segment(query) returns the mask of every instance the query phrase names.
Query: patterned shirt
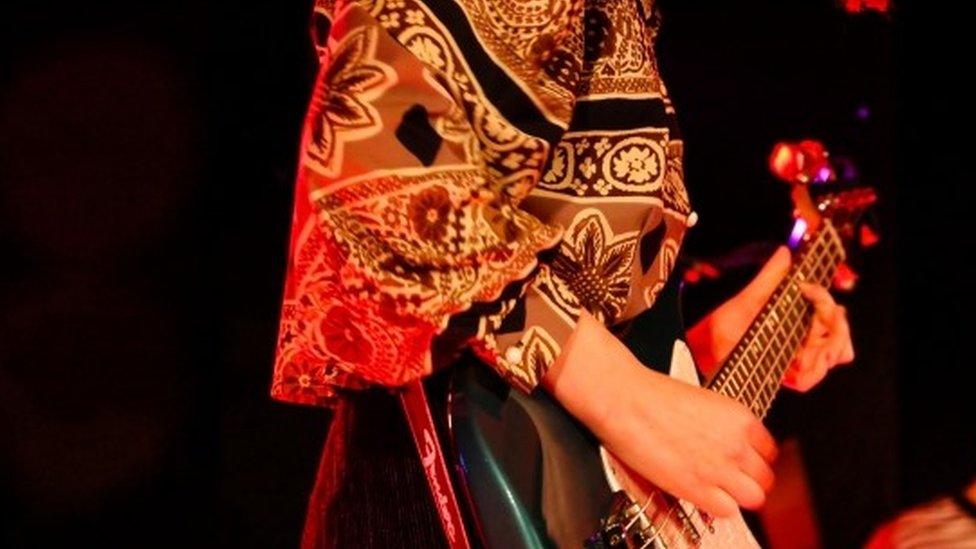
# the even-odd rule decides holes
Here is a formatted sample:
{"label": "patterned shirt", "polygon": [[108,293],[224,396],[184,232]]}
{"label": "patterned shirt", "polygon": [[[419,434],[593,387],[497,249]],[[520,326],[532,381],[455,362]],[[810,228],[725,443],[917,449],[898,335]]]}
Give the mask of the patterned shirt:
{"label": "patterned shirt", "polygon": [[299,163],[289,263],[273,377],[272,397],[292,402],[327,406],[345,391],[376,385],[399,386],[445,366],[466,346],[515,387],[529,392],[560,352],[584,308],[609,327],[649,309],[673,268],[685,229],[694,222],[683,183],[681,140],[653,52],[656,18],[651,0],[316,0],[312,32],[321,65],[306,118]]}

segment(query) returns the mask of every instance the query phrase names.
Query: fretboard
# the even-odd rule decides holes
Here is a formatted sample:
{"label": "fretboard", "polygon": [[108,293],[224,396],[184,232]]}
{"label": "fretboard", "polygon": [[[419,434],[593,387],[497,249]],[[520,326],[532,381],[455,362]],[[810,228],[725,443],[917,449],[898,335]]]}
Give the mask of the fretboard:
{"label": "fretboard", "polygon": [[812,306],[800,293],[797,282],[806,281],[828,286],[844,256],[843,244],[832,226],[826,221],[820,229],[807,240],[794,255],[793,266],[754,320],[740,341],[708,385],[712,389],[731,397],[748,406],[759,417],[765,416],[782,383],[783,376],[801,343],[808,333],[813,312]]}

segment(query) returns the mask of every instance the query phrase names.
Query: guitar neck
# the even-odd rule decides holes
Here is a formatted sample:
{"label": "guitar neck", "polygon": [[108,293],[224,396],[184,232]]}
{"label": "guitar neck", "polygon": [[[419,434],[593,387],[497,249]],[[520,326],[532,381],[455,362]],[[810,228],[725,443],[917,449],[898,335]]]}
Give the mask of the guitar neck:
{"label": "guitar neck", "polygon": [[759,417],[765,417],[781,385],[784,374],[809,329],[813,308],[800,292],[796,283],[806,281],[828,286],[845,254],[841,240],[831,224],[826,222],[795,252],[791,269],[763,307],[729,357],[708,385],[712,389],[733,398],[746,405]]}

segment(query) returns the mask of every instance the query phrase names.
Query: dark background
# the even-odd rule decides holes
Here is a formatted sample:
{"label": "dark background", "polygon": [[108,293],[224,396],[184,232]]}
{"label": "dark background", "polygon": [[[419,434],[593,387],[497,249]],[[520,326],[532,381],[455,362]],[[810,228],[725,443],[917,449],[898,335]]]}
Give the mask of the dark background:
{"label": "dark background", "polygon": [[[267,396],[286,249],[297,141],[314,71],[306,0],[178,2],[166,3],[62,2],[8,4],[0,18],[0,503],[0,546],[198,546],[295,547],[329,416],[325,411],[274,403]],[[687,183],[702,221],[691,233],[686,252],[708,258],[749,242],[779,242],[789,226],[787,189],[767,175],[766,156],[777,140],[814,137],[857,162],[863,178],[883,194],[876,214],[885,239],[863,259],[861,289],[848,298],[859,358],[808,395],[780,398],[771,421],[776,432],[801,439],[826,545],[854,547],[892,510],[956,487],[976,472],[976,443],[968,344],[973,335],[972,243],[966,223],[972,207],[966,145],[971,101],[957,78],[969,69],[966,20],[948,10],[924,12],[897,1],[890,16],[846,14],[830,0],[717,2],[661,0],[664,22],[658,53],[687,138]],[[688,302],[707,303],[720,292],[694,286]]]}

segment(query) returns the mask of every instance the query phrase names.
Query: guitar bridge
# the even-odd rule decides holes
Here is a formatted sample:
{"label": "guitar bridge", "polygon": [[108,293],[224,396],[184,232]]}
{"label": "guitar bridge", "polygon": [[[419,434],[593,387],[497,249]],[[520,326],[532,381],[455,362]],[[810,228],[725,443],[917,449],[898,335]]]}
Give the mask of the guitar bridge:
{"label": "guitar bridge", "polygon": [[649,547],[656,534],[654,527],[643,528],[639,521],[642,510],[624,491],[618,491],[613,494],[610,513],[607,517],[601,520],[600,529],[584,542],[584,548],[589,549],[626,549],[634,547]]}

